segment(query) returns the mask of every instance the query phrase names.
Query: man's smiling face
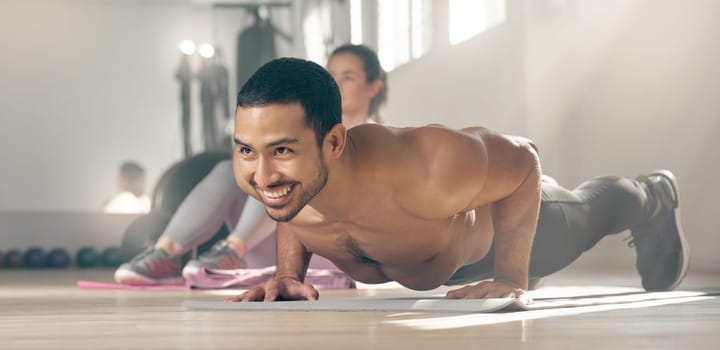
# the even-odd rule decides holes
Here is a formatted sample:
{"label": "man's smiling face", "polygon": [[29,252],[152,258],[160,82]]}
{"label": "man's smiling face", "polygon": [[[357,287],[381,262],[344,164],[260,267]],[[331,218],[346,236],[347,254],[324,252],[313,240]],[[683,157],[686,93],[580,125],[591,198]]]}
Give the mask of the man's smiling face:
{"label": "man's smiling face", "polygon": [[233,157],[234,174],[236,181],[241,188],[248,193],[253,194],[263,202],[269,215],[273,220],[284,222],[292,220],[323,188],[327,181],[327,168],[324,163],[321,149],[318,145],[314,131],[305,123],[305,111],[299,103],[239,107],[236,112]]}

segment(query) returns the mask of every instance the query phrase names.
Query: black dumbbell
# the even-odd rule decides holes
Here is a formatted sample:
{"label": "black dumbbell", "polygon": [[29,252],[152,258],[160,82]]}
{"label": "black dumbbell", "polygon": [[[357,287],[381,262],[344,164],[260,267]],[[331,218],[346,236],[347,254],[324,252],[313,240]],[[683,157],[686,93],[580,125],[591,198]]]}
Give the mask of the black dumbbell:
{"label": "black dumbbell", "polygon": [[117,268],[123,261],[121,251],[119,247],[106,247],[101,254],[100,260],[103,266],[106,267]]}
{"label": "black dumbbell", "polygon": [[23,258],[24,266],[27,268],[43,268],[47,266],[47,257],[46,253],[43,248],[39,247],[31,247],[25,251]]}
{"label": "black dumbbell", "polygon": [[71,257],[67,250],[60,248],[54,248],[48,253],[47,258],[47,266],[51,268],[66,268],[70,266],[72,258]]}
{"label": "black dumbbell", "polygon": [[19,250],[13,249],[7,252],[4,257],[4,266],[8,268],[22,268],[24,263],[23,258],[23,254]]}
{"label": "black dumbbell", "polygon": [[97,267],[100,263],[100,256],[95,248],[87,246],[81,248],[77,251],[75,261],[77,267],[82,268],[90,268]]}

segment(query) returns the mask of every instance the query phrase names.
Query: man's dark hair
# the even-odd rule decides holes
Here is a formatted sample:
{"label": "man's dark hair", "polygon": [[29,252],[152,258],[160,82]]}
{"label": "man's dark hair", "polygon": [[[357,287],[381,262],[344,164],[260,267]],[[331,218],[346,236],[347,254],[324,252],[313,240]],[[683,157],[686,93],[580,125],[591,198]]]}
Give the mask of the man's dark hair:
{"label": "man's dark hair", "polygon": [[237,97],[237,107],[260,106],[271,104],[288,104],[297,102],[301,104],[305,113],[306,125],[314,130],[318,145],[322,144],[323,139],[333,126],[342,122],[341,98],[338,87],[330,74],[321,66],[309,61],[295,58],[279,58],[266,63],[255,72],[241,88]]}

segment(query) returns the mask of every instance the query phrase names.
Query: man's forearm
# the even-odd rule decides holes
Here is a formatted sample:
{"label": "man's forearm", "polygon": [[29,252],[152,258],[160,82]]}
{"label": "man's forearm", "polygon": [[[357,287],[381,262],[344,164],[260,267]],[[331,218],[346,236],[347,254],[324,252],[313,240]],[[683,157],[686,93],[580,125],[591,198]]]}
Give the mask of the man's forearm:
{"label": "man's forearm", "polygon": [[496,233],[495,240],[495,257],[494,280],[500,282],[524,289],[528,289],[529,264],[531,247],[534,234],[534,230],[531,232],[502,232]]}
{"label": "man's forearm", "polygon": [[292,278],[302,282],[303,281],[312,255],[288,228],[286,224],[282,223],[278,223],[276,237],[277,242],[276,249],[277,256],[276,259],[277,268],[275,278]]}
{"label": "man's forearm", "polygon": [[495,252],[495,267],[494,276],[496,280],[522,288],[527,289],[529,271],[530,255],[537,225],[540,202],[540,174],[539,167],[534,167],[522,183],[512,195],[498,202],[493,207],[495,224],[494,246]]}

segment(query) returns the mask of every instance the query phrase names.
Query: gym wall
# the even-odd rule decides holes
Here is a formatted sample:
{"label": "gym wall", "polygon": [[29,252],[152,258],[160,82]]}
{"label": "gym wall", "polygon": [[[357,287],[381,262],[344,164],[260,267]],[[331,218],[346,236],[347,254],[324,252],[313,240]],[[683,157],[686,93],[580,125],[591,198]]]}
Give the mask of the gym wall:
{"label": "gym wall", "polygon": [[[720,33],[716,19],[720,12],[720,2],[709,0],[682,2],[667,0],[559,1],[509,0],[507,12],[507,22],[459,45],[437,50],[390,73],[387,118],[391,124],[416,125],[439,123],[457,127],[480,125],[506,132],[527,135],[539,145],[544,172],[556,177],[565,186],[572,187],[591,177],[613,174],[631,177],[660,168],[673,169],[681,182],[683,221],[691,245],[693,270],[720,271],[720,258],[715,251],[720,244],[720,236],[714,232],[714,219],[720,211],[720,204],[712,198],[720,198],[720,189],[715,179],[720,167],[716,161],[720,126],[720,64]],[[599,247],[580,259],[579,267],[613,267],[634,270],[634,251],[626,247],[621,235],[601,242]]]}
{"label": "gym wall", "polygon": [[[103,202],[115,194],[118,167],[123,160],[134,159],[146,168],[146,186],[149,192],[158,177],[168,166],[182,157],[180,130],[179,87],[173,76],[179,60],[178,42],[186,37],[201,41],[212,41],[210,8],[193,7],[181,2],[95,1],[55,0],[17,1],[0,1],[0,40],[3,44],[3,53],[0,57],[3,77],[0,81],[0,125],[0,155],[3,170],[0,176],[0,211],[99,211]],[[195,143],[199,146],[199,116],[195,128]]]}

